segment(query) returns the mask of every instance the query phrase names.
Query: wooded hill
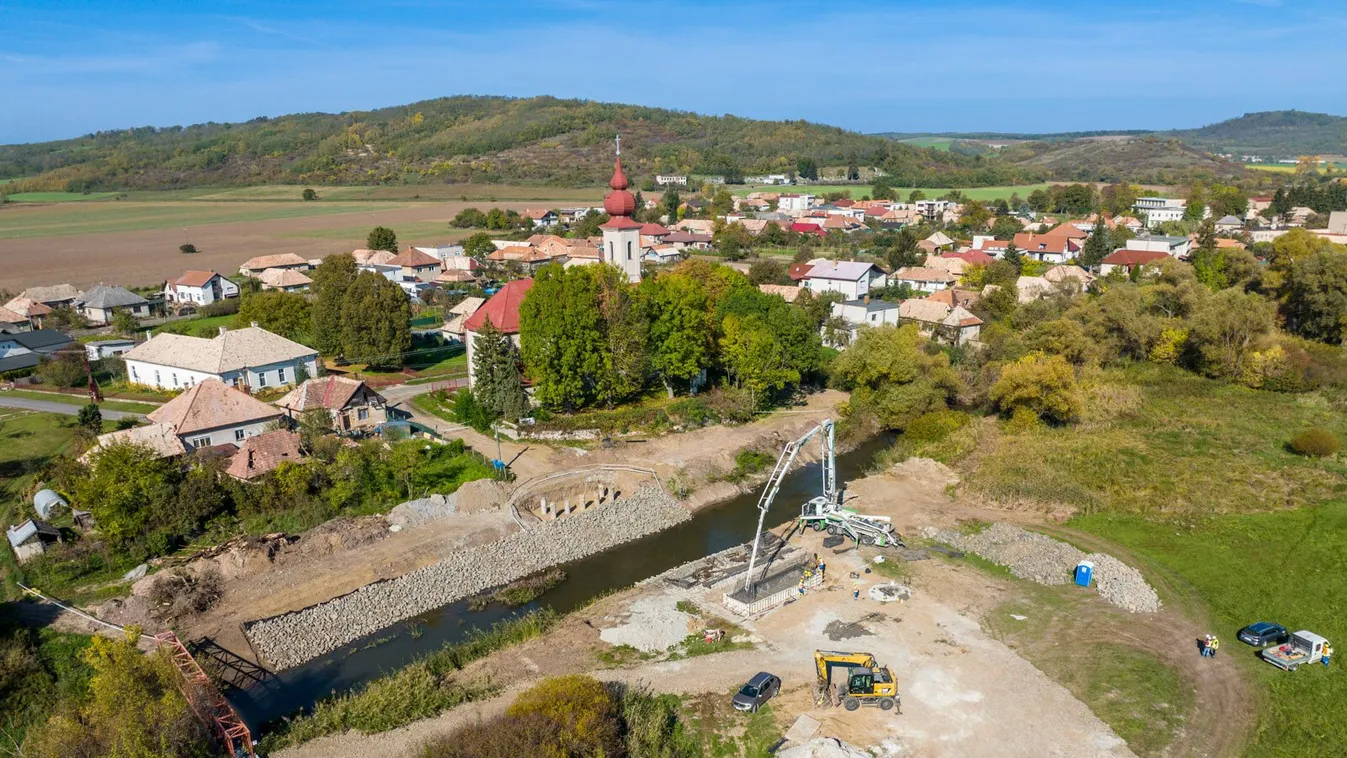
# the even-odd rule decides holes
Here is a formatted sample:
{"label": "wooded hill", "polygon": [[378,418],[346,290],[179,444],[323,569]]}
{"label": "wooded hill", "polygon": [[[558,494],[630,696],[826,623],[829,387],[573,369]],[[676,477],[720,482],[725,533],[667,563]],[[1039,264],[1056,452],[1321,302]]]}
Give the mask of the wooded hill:
{"label": "wooded hill", "polygon": [[965,187],[1033,182],[1042,178],[1031,171],[982,158],[920,148],[805,121],[773,122],[608,103],[540,97],[522,99],[488,96],[458,96],[375,110],[333,114],[315,113],[256,119],[243,123],[105,131],[70,140],[0,147],[0,178],[22,178],[13,191],[71,191],[257,184],[275,182],[331,184],[503,182],[592,186],[606,181],[611,173],[614,134],[622,133],[624,163],[638,182],[659,173],[737,175],[794,170],[801,159],[813,159],[817,165],[857,164],[884,168],[896,185]]}

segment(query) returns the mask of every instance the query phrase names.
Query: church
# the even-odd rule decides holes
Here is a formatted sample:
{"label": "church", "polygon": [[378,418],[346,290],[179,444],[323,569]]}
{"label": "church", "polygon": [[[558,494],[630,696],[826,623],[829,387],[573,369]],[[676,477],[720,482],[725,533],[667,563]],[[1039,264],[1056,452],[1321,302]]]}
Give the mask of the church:
{"label": "church", "polygon": [[603,206],[610,219],[601,226],[603,241],[603,261],[618,268],[625,273],[630,283],[640,283],[642,252],[640,241],[640,231],[644,225],[631,218],[636,209],[635,197],[628,191],[629,184],[622,167],[619,135],[617,142],[615,169],[609,184],[612,191],[606,195]]}

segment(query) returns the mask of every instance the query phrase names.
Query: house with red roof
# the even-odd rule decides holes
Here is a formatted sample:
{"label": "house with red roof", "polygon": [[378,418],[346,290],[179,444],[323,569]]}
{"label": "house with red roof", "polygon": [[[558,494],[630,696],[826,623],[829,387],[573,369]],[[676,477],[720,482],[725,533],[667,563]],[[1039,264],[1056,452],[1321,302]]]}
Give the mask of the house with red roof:
{"label": "house with red roof", "polygon": [[795,222],[790,226],[790,230],[804,234],[814,234],[820,236],[826,236],[826,232],[822,229],[820,224],[815,223]]}
{"label": "house with red roof", "polygon": [[1100,266],[1101,275],[1107,275],[1116,269],[1121,268],[1128,272],[1136,268],[1166,260],[1171,257],[1166,253],[1150,250],[1136,250],[1124,248],[1120,248],[1102,259]]}
{"label": "house with red roof", "polygon": [[477,336],[489,323],[499,331],[510,336],[513,343],[518,347],[520,343],[520,325],[519,308],[533,283],[533,279],[520,279],[507,283],[493,295],[464,322],[470,388],[475,382],[475,370],[474,365],[475,343]]}
{"label": "house with red roof", "polygon": [[1029,258],[1056,264],[1062,264],[1075,257],[1082,247],[1080,240],[1071,236],[1069,232],[1057,233],[1063,229],[1070,229],[1083,235],[1084,233],[1068,225],[1044,234],[1038,234],[1025,232],[1014,235],[1014,244]]}
{"label": "house with red roof", "polygon": [[189,304],[196,306],[202,306],[228,298],[239,297],[239,289],[237,284],[214,271],[189,270],[176,279],[166,281],[163,291],[165,303]]}
{"label": "house with red roof", "polygon": [[398,254],[388,261],[388,265],[395,265],[400,267],[403,280],[426,282],[432,281],[442,272],[442,264],[439,259],[415,248],[411,248]]}

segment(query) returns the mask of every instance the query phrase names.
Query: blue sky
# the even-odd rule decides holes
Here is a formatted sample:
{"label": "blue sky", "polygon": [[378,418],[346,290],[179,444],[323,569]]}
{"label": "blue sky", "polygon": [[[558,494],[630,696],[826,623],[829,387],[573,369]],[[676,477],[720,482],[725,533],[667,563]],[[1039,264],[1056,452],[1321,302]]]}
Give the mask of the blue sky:
{"label": "blue sky", "polygon": [[109,0],[0,0],[0,144],[66,138],[101,129],[238,120],[302,111],[366,109],[452,94],[558,95],[774,119],[806,119],[863,131],[1040,131],[1197,126],[1252,111],[1289,108],[1347,114],[1347,4],[1340,0],[1042,1],[859,2],[603,0],[323,2],[200,2]]}

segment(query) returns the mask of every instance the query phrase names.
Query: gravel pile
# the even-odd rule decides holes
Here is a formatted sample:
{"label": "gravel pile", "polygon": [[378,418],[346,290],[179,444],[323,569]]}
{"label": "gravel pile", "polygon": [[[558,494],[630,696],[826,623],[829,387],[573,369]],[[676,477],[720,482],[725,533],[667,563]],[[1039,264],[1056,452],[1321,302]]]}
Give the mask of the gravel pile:
{"label": "gravel pile", "polygon": [[598,508],[550,521],[491,543],[463,551],[445,560],[389,581],[368,585],[331,601],[284,615],[253,622],[246,633],[260,657],[278,670],[294,667],[399,622],[488,589],[511,582],[550,567],[578,559],[686,521],[691,515],[659,487],[649,484],[625,498]]}
{"label": "gravel pile", "polygon": [[1007,567],[1014,576],[1047,585],[1058,585],[1072,582],[1075,568],[1080,561],[1087,560],[1094,564],[1094,580],[1097,591],[1108,602],[1131,612],[1154,612],[1160,610],[1160,602],[1156,593],[1137,570],[1109,555],[1100,553],[1087,554],[1066,543],[1004,523],[997,523],[979,533],[969,534],[927,527],[922,533],[924,537],[942,542],[962,551],[975,554],[994,563]]}
{"label": "gravel pile", "polygon": [[389,524],[407,527],[414,527],[442,517],[455,514],[457,510],[457,496],[453,494],[447,496],[442,494],[433,494],[425,498],[405,502],[391,509],[387,517]]}
{"label": "gravel pile", "polygon": [[667,594],[643,598],[631,604],[629,610],[630,618],[622,625],[600,629],[600,639],[612,645],[628,645],[644,652],[659,653],[683,641],[689,634],[689,624],[693,617],[677,609],[675,596]]}

